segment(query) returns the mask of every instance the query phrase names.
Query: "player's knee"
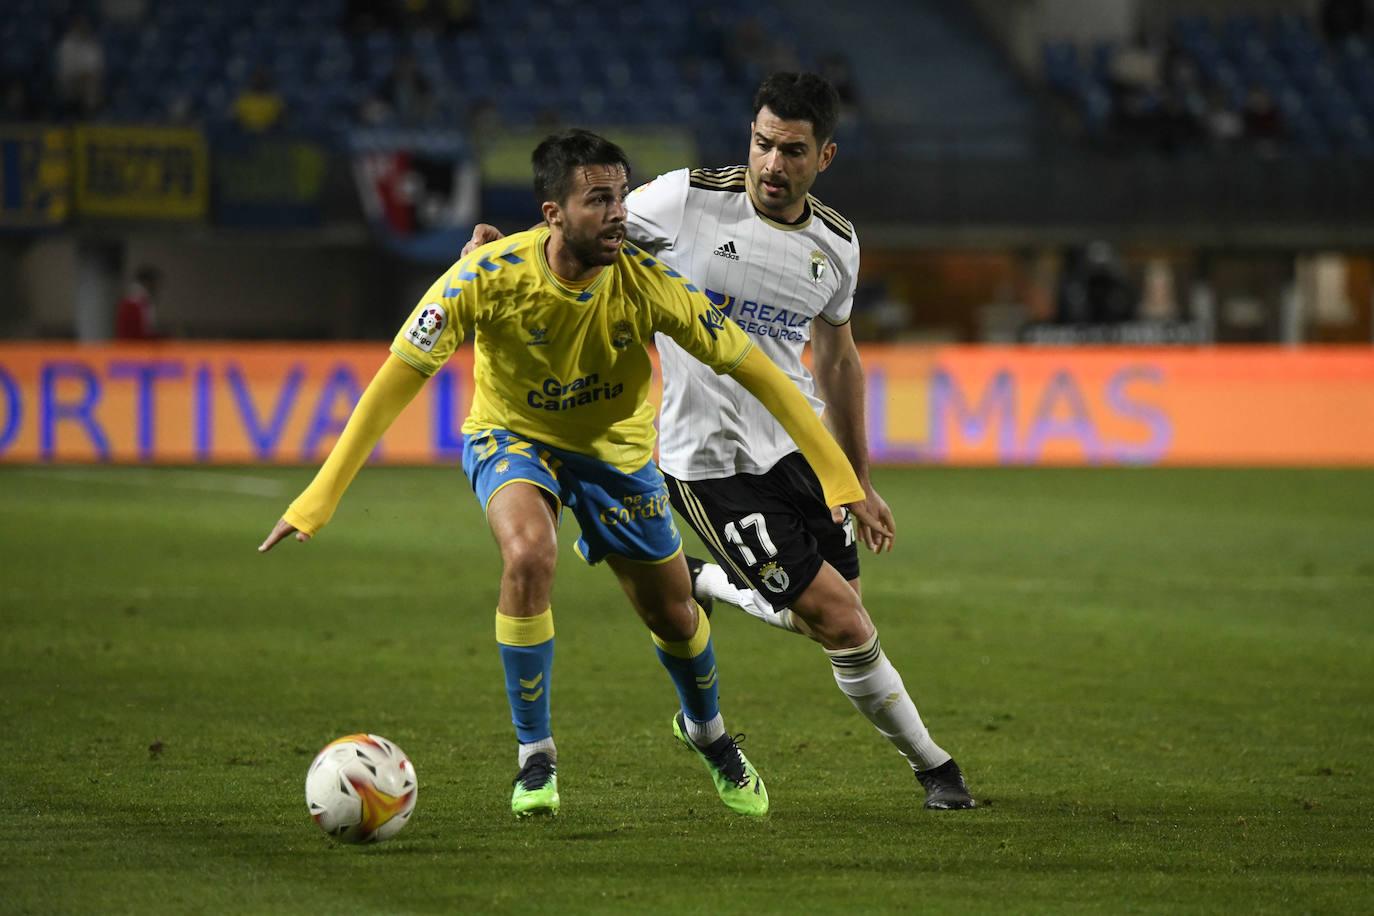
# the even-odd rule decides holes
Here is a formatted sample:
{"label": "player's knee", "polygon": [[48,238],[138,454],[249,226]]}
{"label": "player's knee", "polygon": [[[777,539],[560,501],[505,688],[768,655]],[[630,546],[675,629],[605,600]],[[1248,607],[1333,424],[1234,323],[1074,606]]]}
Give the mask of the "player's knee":
{"label": "player's knee", "polygon": [[818,639],[826,648],[833,649],[849,648],[861,645],[873,636],[875,630],[866,615],[844,614],[832,614],[819,621],[811,622],[811,626]]}
{"label": "player's knee", "polygon": [[641,614],[646,624],[655,635],[667,641],[684,641],[690,639],[696,632],[698,625],[698,611],[696,602],[690,598],[682,601],[647,602],[641,609]]}
{"label": "player's knee", "polygon": [[847,620],[843,632],[839,637],[845,648],[861,646],[875,636],[876,630],[866,614],[853,619]]}
{"label": "player's knee", "polygon": [[507,576],[529,583],[552,583],[557,557],[556,550],[536,539],[528,538],[516,538],[502,545],[502,556],[504,569]]}
{"label": "player's knee", "polygon": [[842,649],[861,645],[873,636],[875,629],[866,611],[856,595],[851,590],[848,596],[832,595],[831,600],[799,602],[792,607],[793,613],[804,621],[809,630],[809,635],[828,649]]}

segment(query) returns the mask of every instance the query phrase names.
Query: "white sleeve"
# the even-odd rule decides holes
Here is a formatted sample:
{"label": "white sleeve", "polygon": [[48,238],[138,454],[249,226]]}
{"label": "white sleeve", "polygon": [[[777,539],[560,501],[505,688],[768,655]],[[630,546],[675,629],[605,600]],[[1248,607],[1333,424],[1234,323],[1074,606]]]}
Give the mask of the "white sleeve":
{"label": "white sleeve", "polygon": [[850,319],[859,271],[860,259],[860,249],[856,231],[851,228],[851,244],[846,252],[844,261],[845,277],[835,295],[822,311],[823,318],[831,324],[836,326],[844,324]]}
{"label": "white sleeve", "polygon": [[680,169],[659,176],[635,189],[627,198],[627,236],[635,244],[654,254],[672,246],[676,240],[681,228],[689,180],[688,169]]}

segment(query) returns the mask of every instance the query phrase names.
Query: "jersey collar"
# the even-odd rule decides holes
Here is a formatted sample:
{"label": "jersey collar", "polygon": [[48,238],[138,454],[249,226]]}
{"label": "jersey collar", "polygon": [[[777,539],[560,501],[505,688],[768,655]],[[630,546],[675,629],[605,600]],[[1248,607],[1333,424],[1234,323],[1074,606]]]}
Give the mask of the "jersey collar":
{"label": "jersey collar", "polygon": [[579,303],[586,302],[594,297],[611,269],[615,266],[608,265],[584,286],[571,286],[554,272],[547,261],[546,244],[552,231],[544,227],[535,241],[537,260],[541,271],[548,282],[565,297]]}

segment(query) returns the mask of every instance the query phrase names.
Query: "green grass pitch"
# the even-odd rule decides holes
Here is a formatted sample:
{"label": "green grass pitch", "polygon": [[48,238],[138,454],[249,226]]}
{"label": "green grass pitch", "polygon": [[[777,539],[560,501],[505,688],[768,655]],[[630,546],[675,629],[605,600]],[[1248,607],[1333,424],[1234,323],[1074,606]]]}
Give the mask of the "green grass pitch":
{"label": "green grass pitch", "polygon": [[[719,804],[702,765],[671,738],[675,694],[608,570],[585,567],[571,550],[575,521],[566,524],[554,605],[558,636],[553,701],[564,812],[556,819],[516,823],[507,806],[515,752],[492,629],[498,571],[495,549],[459,469],[365,469],[332,523],[314,542],[254,551],[310,469],[0,468],[0,911],[7,913],[1068,913],[1369,912],[1374,865],[1374,471],[886,469],[875,477],[900,524],[896,552],[864,561],[866,605],[933,734],[963,765],[981,809],[927,813],[907,766],[842,698],[816,646],[722,608],[713,620],[726,720],[766,779],[774,810],[760,822],[739,818]],[[374,847],[336,846],[310,822],[302,796],[306,765],[326,741],[356,730],[385,734],[409,752],[421,781],[416,815],[398,838]]]}

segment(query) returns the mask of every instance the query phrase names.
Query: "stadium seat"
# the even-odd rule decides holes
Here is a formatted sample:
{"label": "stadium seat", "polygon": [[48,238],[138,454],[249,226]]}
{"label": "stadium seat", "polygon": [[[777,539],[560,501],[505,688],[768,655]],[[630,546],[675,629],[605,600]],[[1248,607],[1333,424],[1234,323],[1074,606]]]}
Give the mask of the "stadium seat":
{"label": "stadium seat", "polygon": [[[183,115],[210,120],[223,118],[237,89],[259,65],[271,68],[277,89],[288,101],[292,120],[308,129],[358,116],[360,99],[392,70],[398,55],[409,49],[437,86],[445,118],[457,118],[474,99],[497,99],[506,124],[527,125],[549,120],[688,125],[715,135],[748,104],[736,85],[762,76],[755,60],[730,61],[730,36],[737,27],[755,22],[770,39],[790,45],[801,66],[813,65],[817,56],[791,19],[767,0],[741,0],[719,5],[715,19],[704,19],[701,6],[672,0],[644,0],[608,16],[605,11],[565,0],[532,0],[504,8],[478,3],[478,26],[452,34],[395,28],[354,33],[350,15],[358,5],[344,0],[256,0],[252,2],[205,3],[200,0],[152,0],[138,22],[103,29],[107,58],[107,117],[125,122],[165,119],[174,101]],[[0,31],[0,72],[21,75],[44,111],[54,111],[50,55],[71,4],[34,0],[8,0]],[[938,28],[922,52],[934,65],[962,70],[959,84],[978,94],[1000,118],[1008,109],[995,90],[1001,67],[981,37]],[[1111,104],[1098,87],[1084,87],[1071,47],[1045,52],[1061,91],[1082,93],[1090,118],[1106,122]],[[595,32],[602,44],[593,55],[568,53],[567,35]],[[923,34],[941,23],[933,0],[918,4]],[[958,115],[976,106],[953,100],[944,107]]]}

